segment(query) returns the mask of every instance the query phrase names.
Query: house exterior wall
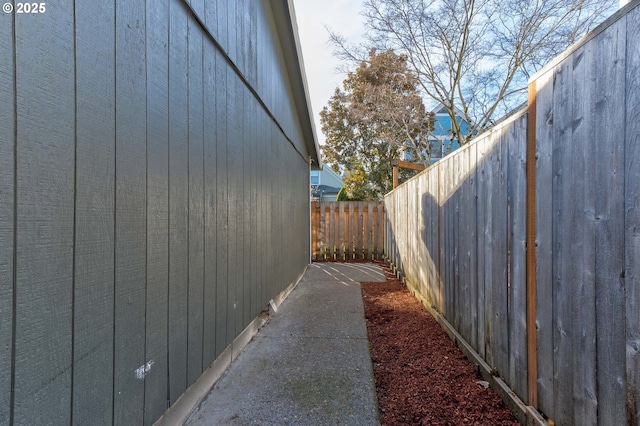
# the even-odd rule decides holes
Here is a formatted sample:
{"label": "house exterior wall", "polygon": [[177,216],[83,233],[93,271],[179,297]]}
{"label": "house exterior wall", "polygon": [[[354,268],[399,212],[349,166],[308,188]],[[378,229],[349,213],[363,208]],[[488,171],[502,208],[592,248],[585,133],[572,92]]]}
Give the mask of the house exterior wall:
{"label": "house exterior wall", "polygon": [[287,1],[132,0],[124,2],[76,2],[61,0],[39,15],[0,14],[0,231],[0,424],[152,424],[207,368],[271,300],[302,274],[309,260],[309,158],[315,156],[312,125],[306,112],[304,84],[290,47],[295,44],[281,22],[291,25]]}

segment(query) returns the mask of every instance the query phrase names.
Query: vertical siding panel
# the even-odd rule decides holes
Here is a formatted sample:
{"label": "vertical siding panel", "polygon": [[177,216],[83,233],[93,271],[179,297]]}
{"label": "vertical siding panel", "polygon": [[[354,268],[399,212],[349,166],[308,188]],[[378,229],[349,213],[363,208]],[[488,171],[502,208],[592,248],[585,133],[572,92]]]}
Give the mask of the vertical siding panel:
{"label": "vertical siding panel", "polygon": [[[277,177],[276,172],[272,167],[267,170],[269,186],[267,192],[269,194],[268,201],[268,207],[267,211],[269,212],[268,219],[268,254],[269,252],[268,264],[275,260],[277,255],[277,248],[275,244],[277,233],[277,229],[275,224],[277,213],[278,197],[279,191],[277,191]],[[270,122],[267,134],[269,138],[269,149],[268,160],[270,165],[274,157],[278,157],[276,138],[276,129]],[[267,284],[267,294],[269,297],[274,294],[274,284],[277,278],[276,273],[278,271],[271,267],[269,270]]]}
{"label": "vertical siding panel", "polygon": [[151,424],[166,410],[167,392],[167,352],[168,348],[167,335],[168,306],[169,218],[169,187],[168,80],[168,0],[163,0],[152,4],[148,2],[146,11],[147,93],[147,257],[146,326],[145,363],[152,363],[145,377],[145,405],[144,424]]}
{"label": "vertical siding panel", "polygon": [[[259,315],[265,305],[261,303],[259,295],[259,279],[261,263],[258,247],[259,223],[258,216],[259,208],[258,203],[259,191],[258,187],[259,181],[259,169],[261,156],[258,155],[258,142],[260,119],[260,107],[255,100],[252,103],[252,110],[250,123],[251,135],[250,142],[251,164],[251,197],[250,216],[252,265],[251,270],[252,296],[251,300],[252,312],[251,319]],[[251,61],[255,64],[255,59]],[[256,30],[253,30],[254,36]]]}
{"label": "vertical siding panel", "polygon": [[536,150],[537,154],[536,171],[536,188],[539,188],[536,195],[536,239],[537,243],[536,252],[536,293],[537,343],[538,385],[538,394],[539,408],[548,415],[552,415],[553,405],[553,377],[554,373],[553,354],[554,349],[553,338],[553,273],[552,269],[553,249],[552,233],[553,199],[549,193],[553,186],[553,151],[552,147],[554,112],[553,107],[553,86],[554,70],[539,76],[536,84],[538,89],[536,104],[537,111],[536,118]]}
{"label": "vertical siding panel", "polygon": [[188,384],[193,383],[204,369],[203,362],[203,303],[205,258],[204,253],[204,143],[203,128],[204,124],[202,54],[203,32],[195,20],[190,18],[188,24],[188,87],[189,119],[188,123],[189,137],[189,265],[188,330],[188,369],[187,374]]}
{"label": "vertical siding panel", "polygon": [[242,108],[242,100],[239,96],[239,83],[234,73],[229,73],[227,85],[229,89],[227,100],[227,166],[228,188],[228,216],[229,230],[228,245],[227,324],[226,346],[231,343],[236,335],[236,318],[238,287],[243,282],[239,278],[242,272],[237,268],[238,262],[238,254],[241,248],[242,235],[239,228],[242,224],[239,220],[238,202],[241,196],[241,188],[238,183],[239,172],[242,160],[241,155],[238,151],[241,138],[240,120]]}
{"label": "vertical siding panel", "polygon": [[218,1],[214,0],[198,0],[201,2],[198,6],[200,15],[204,22],[205,28],[211,33],[214,38],[218,40],[220,35],[219,32],[219,28],[218,5]]}
{"label": "vertical siding panel", "polygon": [[627,16],[626,41],[627,45],[625,111],[625,246],[626,332],[626,361],[627,419],[630,424],[637,424],[640,420],[640,308],[640,239],[640,89],[640,52],[637,48],[636,38],[640,31],[640,8],[636,8]]}
{"label": "vertical siding panel", "polygon": [[[279,207],[282,201],[282,191],[277,191],[280,186],[280,177],[281,173],[277,173],[273,168],[270,172],[270,184],[269,193],[272,194],[269,210],[271,212],[270,217],[270,261],[277,260],[281,234],[281,228],[278,224],[280,219],[280,214]],[[279,133],[275,126],[271,125],[270,128],[271,144],[270,163],[276,158],[282,157],[283,155],[279,148]],[[279,277],[280,269],[271,268],[271,276],[269,284],[269,295],[276,294],[279,283],[280,275]]]}
{"label": "vertical siding panel", "polygon": [[234,3],[226,0],[217,0],[209,1],[205,0],[205,9],[210,17],[213,10],[217,17],[216,24],[217,24],[216,31],[213,33],[222,47],[228,51],[229,27],[230,25],[228,21],[228,7]]}
{"label": "vertical siding panel", "polygon": [[267,169],[266,158],[267,148],[265,138],[268,126],[267,117],[262,108],[258,108],[258,133],[257,138],[258,172],[258,213],[257,217],[258,221],[258,246],[260,263],[259,280],[259,294],[260,306],[265,307],[268,303],[269,299],[266,292],[266,277],[268,269],[267,258],[267,250],[268,244],[266,232],[267,228],[267,223],[266,219],[267,213],[267,184],[266,179]]}
{"label": "vertical siding panel", "polygon": [[[188,2],[193,9],[196,15],[201,18],[205,15],[205,0],[188,0]],[[217,24],[218,23],[214,22],[210,23],[207,19],[206,21],[207,25],[215,36]],[[191,18],[190,21],[191,23]]]}
{"label": "vertical siding panel", "polygon": [[9,424],[11,405],[12,347],[13,341],[14,261],[14,224],[16,219],[14,215],[15,179],[14,161],[15,157],[15,97],[14,84],[15,78],[14,65],[14,23],[12,14],[1,14],[0,19],[0,39],[6,41],[0,44],[0,57],[4,58],[0,63],[0,122],[4,124],[0,129],[0,377],[4,378],[0,383],[0,424]]}
{"label": "vertical siding panel", "polygon": [[[236,238],[235,249],[232,253],[232,261],[235,281],[234,314],[235,330],[234,337],[240,334],[244,327],[243,321],[244,307],[245,273],[244,257],[245,253],[245,243],[247,235],[247,229],[245,219],[244,203],[246,195],[244,162],[245,134],[245,128],[247,101],[244,85],[238,76],[233,74],[234,88],[233,92],[237,100],[236,104],[237,108],[232,115],[235,131],[235,139],[230,139],[233,160],[229,163],[234,169],[230,176],[235,182],[235,192],[230,191],[229,195],[235,205],[236,219],[235,227],[231,229]],[[239,40],[236,39],[237,50],[236,61],[241,56]],[[239,4],[235,2],[236,18],[236,25]]]}
{"label": "vertical siding panel", "polygon": [[226,0],[225,5],[225,11],[218,9],[218,13],[222,16],[226,15],[226,25],[219,28],[219,37],[223,37],[221,33],[226,30],[226,37],[225,44],[222,45],[226,50],[229,56],[234,63],[238,64],[237,45],[237,41],[236,37],[237,31],[236,11],[238,7],[238,2],[234,1],[230,2]]}
{"label": "vertical siding panel", "polygon": [[[242,179],[243,195],[240,201],[240,206],[242,213],[243,240],[241,250],[243,261],[239,268],[243,277],[242,293],[239,331],[244,329],[248,325],[251,320],[251,269],[253,261],[251,247],[251,199],[252,194],[251,183],[251,179],[252,171],[250,158],[251,154],[250,146],[251,142],[252,105],[255,101],[253,97],[245,87],[241,86],[243,100],[242,119],[242,164],[241,173]],[[243,32],[239,36],[244,40],[248,35]],[[246,6],[242,4],[242,10]]]}
{"label": "vertical siding panel", "polygon": [[260,290],[262,306],[266,306],[269,300],[269,296],[267,292],[267,278],[269,270],[268,257],[268,241],[267,237],[268,225],[268,199],[269,195],[268,190],[267,174],[268,170],[267,162],[268,154],[268,140],[267,136],[269,123],[268,118],[265,113],[261,110],[259,115],[260,119],[259,148],[260,180],[259,193],[260,197],[259,222],[260,230],[259,234],[260,240],[260,247],[262,268],[261,273],[261,286]]}
{"label": "vertical siding panel", "polygon": [[235,52],[234,61],[244,75],[246,76],[247,62],[247,48],[246,44],[247,40],[246,33],[247,35],[245,16],[245,12],[247,8],[247,0],[236,0],[235,3],[235,26]]}
{"label": "vertical siding panel", "polygon": [[248,9],[248,25],[246,34],[248,34],[247,43],[248,64],[247,71],[248,79],[253,87],[257,87],[257,80],[258,70],[257,72],[258,56],[257,46],[258,35],[257,26],[258,2],[249,0],[247,5]]}
{"label": "vertical siding panel", "polygon": [[217,179],[216,170],[217,160],[216,105],[217,99],[215,90],[216,80],[216,65],[219,57],[215,51],[214,46],[206,40],[203,46],[203,74],[204,154],[204,195],[205,199],[204,218],[205,232],[204,249],[205,268],[203,301],[204,305],[203,332],[203,362],[206,367],[216,359],[216,287],[217,267],[216,258],[218,243],[216,238],[217,192]]}
{"label": "vertical siding panel", "polygon": [[144,384],[143,377],[145,362],[145,293],[146,269],[146,71],[145,44],[146,25],[144,5],[136,2],[116,4],[116,218],[115,273],[114,340],[114,425],[139,424],[143,423],[144,403]]}
{"label": "vertical siding panel", "polygon": [[248,292],[249,296],[248,311],[246,322],[247,326],[251,321],[260,311],[255,312],[257,308],[256,289],[256,281],[257,255],[255,250],[256,234],[256,205],[255,201],[256,195],[256,171],[255,155],[256,151],[255,140],[256,131],[255,130],[256,122],[257,102],[253,96],[249,92],[248,116],[249,118],[246,127],[248,133],[246,139],[247,143],[246,150],[247,160],[245,164],[248,175],[247,180],[248,193],[245,205],[247,210],[247,218],[249,233],[247,245],[247,250],[250,260],[248,267]]}
{"label": "vertical siding panel", "polygon": [[228,286],[230,281],[229,276],[230,242],[233,238],[231,233],[233,229],[229,229],[230,218],[229,214],[231,207],[229,201],[229,191],[230,185],[228,163],[228,119],[229,103],[233,101],[228,94],[229,80],[233,77],[228,77],[227,65],[220,55],[216,53],[216,72],[215,97],[218,103],[228,107],[216,109],[217,138],[216,151],[216,181],[218,182],[216,196],[216,244],[217,250],[215,259],[205,259],[205,262],[216,262],[216,303],[215,307],[216,313],[215,317],[216,325],[216,356],[220,354],[226,347],[233,335],[227,335],[228,329],[227,319],[228,315],[229,295]]}
{"label": "vertical siding panel", "polygon": [[[264,307],[268,303],[270,296],[267,291],[268,281],[270,268],[269,257],[269,200],[271,195],[268,181],[269,171],[269,165],[266,160],[269,152],[269,128],[271,121],[264,110],[260,108],[260,131],[259,135],[260,141],[260,155],[259,160],[260,164],[261,180],[260,185],[261,207],[260,217],[261,221],[260,230],[262,261],[263,267],[261,281],[261,299]],[[260,70],[258,78],[258,88],[263,99],[268,105],[267,92],[266,88],[269,74],[267,68],[269,62],[268,51],[269,41],[267,19],[267,9],[266,2],[262,1],[257,3],[259,8],[258,17],[258,66]]]}
{"label": "vertical siding panel", "polygon": [[265,124],[265,119],[263,110],[257,106],[256,121],[256,146],[255,154],[256,158],[257,182],[256,186],[257,194],[255,214],[256,218],[256,248],[258,256],[257,286],[258,284],[257,294],[258,306],[264,308],[267,304],[264,293],[265,278],[264,280],[266,261],[265,263],[264,222],[264,199],[265,195],[264,182],[264,164],[265,160],[264,149],[264,140],[263,140]]}
{"label": "vertical siding panel", "polygon": [[113,343],[114,262],[115,126],[115,77],[114,73],[115,15],[113,4],[105,3],[94,4],[76,2],[76,9],[77,141],[77,155],[75,268],[73,398],[73,423],[78,424],[100,423],[111,424],[113,412]]}
{"label": "vertical siding panel", "polygon": [[[590,258],[595,255],[596,310],[597,344],[597,385],[591,385],[598,390],[598,424],[627,424],[625,408],[626,385],[625,380],[625,336],[620,332],[625,322],[625,252],[625,193],[625,148],[621,140],[621,131],[625,125],[625,113],[626,89],[625,84],[626,44],[638,36],[626,37],[626,18],[623,17],[590,43],[594,46],[596,62],[594,69],[596,98],[592,105],[598,118],[594,126],[595,150],[587,148],[586,152],[595,157],[595,175],[588,170],[584,180],[595,183],[595,225],[596,229],[595,250],[591,247]],[[640,86],[636,85],[631,90],[639,90]],[[590,176],[597,176],[594,182]]]}
{"label": "vertical siding panel", "polygon": [[169,43],[169,209],[169,230],[170,234],[169,245],[169,327],[168,346],[169,401],[173,404],[187,387],[188,351],[189,242],[188,238],[189,202],[189,152],[188,139],[189,135],[188,104],[188,44],[187,17],[183,5],[172,0],[170,4]]}
{"label": "vertical siding panel", "polygon": [[14,424],[70,423],[71,409],[72,317],[73,280],[74,192],[74,47],[73,2],[67,0],[59,2],[45,14],[15,17],[17,123],[19,139],[17,146],[17,235],[15,337],[15,389]]}

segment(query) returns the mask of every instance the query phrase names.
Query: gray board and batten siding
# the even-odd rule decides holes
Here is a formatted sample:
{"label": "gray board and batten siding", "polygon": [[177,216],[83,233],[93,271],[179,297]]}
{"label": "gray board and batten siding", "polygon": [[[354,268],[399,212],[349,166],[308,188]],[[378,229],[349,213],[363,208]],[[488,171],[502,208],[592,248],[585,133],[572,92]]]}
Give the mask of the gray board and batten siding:
{"label": "gray board and batten siding", "polygon": [[[636,40],[640,29],[640,0],[629,4],[539,72],[530,80],[530,102],[528,108],[511,116],[470,143],[385,196],[385,255],[401,270],[411,288],[441,315],[523,402],[534,407],[559,425],[640,425],[640,46]],[[533,322],[527,315],[527,302],[533,302]],[[536,250],[527,252],[527,234],[532,231],[530,244]],[[527,204],[527,191],[532,190],[534,203]]]}
{"label": "gray board and batten siding", "polygon": [[319,162],[291,4],[286,1],[224,1],[184,0],[97,2],[63,0],[46,4],[46,12],[35,14],[0,13],[0,363],[0,424],[153,424],[269,304],[300,277],[309,261],[309,162]]}

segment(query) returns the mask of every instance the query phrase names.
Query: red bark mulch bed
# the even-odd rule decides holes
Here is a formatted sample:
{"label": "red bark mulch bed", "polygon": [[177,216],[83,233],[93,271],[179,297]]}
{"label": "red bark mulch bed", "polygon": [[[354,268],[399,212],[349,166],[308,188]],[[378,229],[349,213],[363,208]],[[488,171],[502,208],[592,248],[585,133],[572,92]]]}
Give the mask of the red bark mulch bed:
{"label": "red bark mulch bed", "polygon": [[392,275],[387,267],[381,264],[387,277],[387,282],[361,283],[379,405],[381,424],[386,425],[513,425],[519,424],[500,398],[492,389],[483,387],[482,379],[475,366],[471,364],[440,326],[416,298]]}

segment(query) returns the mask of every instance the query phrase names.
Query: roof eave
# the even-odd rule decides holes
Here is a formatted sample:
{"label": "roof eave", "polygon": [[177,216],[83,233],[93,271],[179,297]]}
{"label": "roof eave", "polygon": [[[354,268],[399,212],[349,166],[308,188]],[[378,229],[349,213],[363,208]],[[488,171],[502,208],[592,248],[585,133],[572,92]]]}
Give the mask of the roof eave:
{"label": "roof eave", "polygon": [[297,111],[301,124],[304,142],[309,154],[309,158],[313,169],[320,169],[322,164],[313,116],[303,59],[295,16],[293,0],[270,0],[271,3],[277,30],[282,46],[283,53]]}

